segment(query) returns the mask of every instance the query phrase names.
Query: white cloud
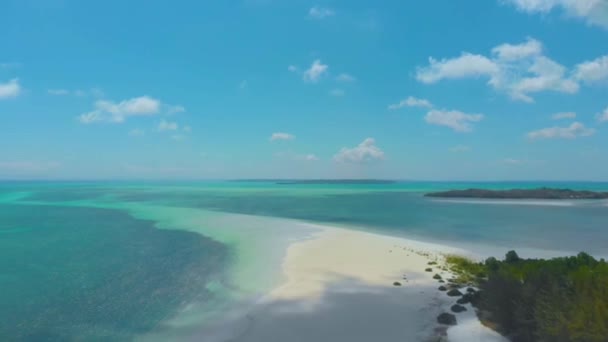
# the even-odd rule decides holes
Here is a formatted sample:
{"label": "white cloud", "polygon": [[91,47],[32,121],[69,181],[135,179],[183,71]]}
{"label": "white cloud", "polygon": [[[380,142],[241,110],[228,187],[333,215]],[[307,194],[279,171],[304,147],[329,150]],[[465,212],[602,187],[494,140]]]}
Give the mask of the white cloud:
{"label": "white cloud", "polygon": [[165,121],[167,120],[163,120],[159,123],[158,128],[158,130],[162,132],[163,131],[175,131],[179,129],[179,125],[175,122]]}
{"label": "white cloud", "polygon": [[584,137],[593,135],[595,133],[595,129],[585,127],[585,125],[579,122],[573,122],[570,126],[564,127],[551,127],[545,128],[530,132],[527,134],[528,138],[533,140],[546,139],[574,139],[578,137]]}
{"label": "white cloud", "polygon": [[543,56],[539,56],[527,71],[535,76],[529,77],[525,77],[515,82],[511,87],[511,94],[514,99],[518,99],[527,102],[533,102],[533,99],[527,94],[551,90],[559,92],[572,94],[578,92],[579,88],[578,83],[570,79],[564,78],[566,72],[566,68],[559,64]]}
{"label": "white cloud", "polygon": [[140,129],[134,129],[129,132],[129,136],[138,137],[144,136],[145,134],[144,130]]}
{"label": "white cloud", "polygon": [[542,48],[542,43],[537,40],[530,38],[528,38],[527,42],[520,44],[514,45],[506,43],[498,46],[492,49],[492,53],[497,56],[498,59],[503,60],[510,61],[522,59],[534,56],[538,56],[542,54],[543,46]]}
{"label": "white cloud", "polygon": [[187,136],[185,136],[181,134],[175,134],[171,136],[171,139],[177,141],[181,141],[187,138],[185,137]]}
{"label": "white cloud", "polygon": [[439,61],[431,57],[429,59],[429,67],[418,68],[416,77],[420,82],[428,84],[435,83],[444,79],[456,79],[472,77],[487,76],[491,77],[499,72],[499,67],[496,63],[482,55],[476,55],[468,53],[463,53],[460,57],[449,59],[443,59]]}
{"label": "white cloud", "polygon": [[293,65],[289,65],[288,67],[288,71],[293,72],[297,72],[298,70],[298,68],[297,67]]}
{"label": "white cloud", "polygon": [[18,97],[21,92],[21,87],[17,78],[16,78],[4,83],[0,83],[0,99],[4,99]]}
{"label": "white cloud", "polygon": [[565,12],[567,16],[584,19],[587,23],[608,28],[608,1],[604,0],[500,0],[506,3],[514,5],[519,10],[528,13],[537,13],[546,14],[558,8]]}
{"label": "white cloud", "polygon": [[375,140],[372,138],[367,138],[361,143],[357,146],[352,148],[343,148],[333,157],[334,161],[342,163],[354,163],[358,164],[367,163],[379,160],[383,160],[385,157],[385,153],[379,148],[375,144]]}
{"label": "white cloud", "polygon": [[598,121],[603,123],[604,122],[608,122],[608,106],[604,111],[604,112],[597,115],[597,117]]}
{"label": "white cloud", "polygon": [[578,115],[574,112],[560,112],[562,113],[557,113],[552,116],[552,119],[555,120],[571,119],[575,119],[577,116]]}
{"label": "white cloud", "polygon": [[579,88],[578,82],[567,74],[567,69],[558,63],[542,55],[542,43],[529,37],[526,42],[519,44],[502,44],[492,49],[492,56],[489,57],[467,53],[463,53],[460,57],[449,59],[443,59],[439,61],[431,57],[428,67],[418,68],[416,77],[420,82],[429,84],[448,79],[460,79],[476,77],[483,77],[488,79],[488,85],[499,91],[506,92],[515,100],[530,102],[534,101],[530,94],[546,91],[553,91],[572,94],[578,92]]}
{"label": "white cloud", "polygon": [[336,80],[340,82],[351,83],[356,81],[356,79],[355,77],[351,75],[346,73],[342,73],[336,77]]}
{"label": "white cloud", "polygon": [[316,59],[313,63],[309,69],[305,71],[303,75],[303,79],[308,82],[314,82],[312,83],[318,82],[321,77],[325,74],[327,73],[329,67],[325,64],[322,64],[320,60]]}
{"label": "white cloud", "polygon": [[585,82],[590,83],[596,82],[604,80],[608,80],[608,55],[600,57],[592,61],[588,61],[578,64],[575,68],[574,73],[574,77],[578,80]]}
{"label": "white cloud", "polygon": [[464,145],[457,145],[452,147],[448,150],[455,153],[459,153],[466,152],[470,151],[472,149],[468,146]]}
{"label": "white cloud", "polygon": [[345,95],[345,91],[342,89],[335,88],[337,89],[333,89],[329,92],[331,96],[340,97]]}
{"label": "white cloud", "polygon": [[288,133],[278,132],[277,133],[273,133],[270,138],[270,141],[277,141],[284,140],[282,141],[290,140],[294,140],[296,137],[293,135]]}
{"label": "white cloud", "polygon": [[394,110],[402,108],[406,106],[411,107],[433,108],[433,104],[429,101],[425,99],[421,99],[410,96],[407,99],[403,100],[396,104],[393,104],[389,105],[388,109],[390,110]]}
{"label": "white cloud", "polygon": [[457,132],[470,132],[473,128],[471,124],[482,120],[484,116],[481,114],[468,114],[458,111],[436,110],[432,110],[427,113],[425,118],[426,122],[430,124],[450,127]]}
{"label": "white cloud", "polygon": [[86,124],[96,122],[102,122],[123,123],[128,117],[137,116],[149,116],[158,114],[160,112],[161,104],[159,100],[146,96],[134,98],[116,103],[108,100],[99,100],[95,102],[95,108],[92,112],[85,113],[79,116],[79,121]]}
{"label": "white cloud", "polygon": [[335,14],[335,12],[331,9],[317,6],[313,6],[309,11],[309,17],[315,19],[322,19],[336,15]]}

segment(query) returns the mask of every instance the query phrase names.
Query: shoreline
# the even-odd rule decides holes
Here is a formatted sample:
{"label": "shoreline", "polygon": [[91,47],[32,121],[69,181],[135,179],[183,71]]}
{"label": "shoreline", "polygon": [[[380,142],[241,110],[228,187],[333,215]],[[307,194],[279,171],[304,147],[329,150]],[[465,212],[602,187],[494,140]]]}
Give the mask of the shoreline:
{"label": "shoreline", "polygon": [[[477,336],[480,341],[506,341],[503,337],[480,323],[471,307],[468,314],[456,314],[462,321],[460,326],[450,327],[438,324],[436,318],[441,312],[450,312],[449,307],[457,300],[436,289],[440,285],[432,276],[437,273],[448,279],[451,273],[427,264],[434,261],[441,263],[444,254],[470,255],[470,252],[457,248],[361,231],[307,223],[299,223],[318,230],[310,239],[293,242],[288,246],[281,270],[286,280],[267,294],[248,316],[249,324],[245,331],[229,341],[238,342],[262,341],[299,335],[295,341],[322,340],[331,336],[331,341],[365,341],[371,338],[376,341],[392,341],[405,338],[414,341],[470,341]],[[333,328],[347,325],[349,330]],[[424,271],[429,267],[433,268],[433,272]],[[352,326],[351,322],[358,322],[357,326]]]}

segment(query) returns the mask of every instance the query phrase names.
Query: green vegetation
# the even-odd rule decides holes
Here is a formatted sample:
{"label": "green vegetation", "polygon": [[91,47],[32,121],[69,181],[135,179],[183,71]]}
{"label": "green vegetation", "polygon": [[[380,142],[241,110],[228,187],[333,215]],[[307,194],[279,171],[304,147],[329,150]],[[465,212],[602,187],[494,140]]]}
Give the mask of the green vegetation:
{"label": "green vegetation", "polygon": [[447,255],[445,258],[451,272],[452,272],[456,275],[455,282],[461,284],[467,284],[472,283],[476,284],[480,282],[480,281],[487,276],[485,264],[476,262],[464,257],[455,255]]}
{"label": "green vegetation", "polygon": [[461,257],[448,256],[447,261],[459,279],[474,280],[480,289],[477,307],[483,321],[516,342],[541,341],[564,341],[599,342],[608,340],[608,263],[603,259],[598,261],[584,252],[572,257],[555,258],[550,260],[534,259],[520,259],[515,252],[510,251],[503,262],[491,257],[483,263],[476,263]]}

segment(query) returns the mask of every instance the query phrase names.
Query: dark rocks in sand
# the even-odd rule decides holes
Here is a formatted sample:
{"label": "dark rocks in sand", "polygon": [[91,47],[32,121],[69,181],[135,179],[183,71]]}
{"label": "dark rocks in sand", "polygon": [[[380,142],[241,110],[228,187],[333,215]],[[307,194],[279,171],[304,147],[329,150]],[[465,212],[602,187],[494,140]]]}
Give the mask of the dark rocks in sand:
{"label": "dark rocks in sand", "polygon": [[457,313],[463,312],[468,310],[463,306],[458,304],[456,304],[451,307],[451,311]]}
{"label": "dark rocks in sand", "polygon": [[454,289],[449,290],[447,293],[447,295],[451,297],[462,296],[463,294],[459,290],[454,288]]}
{"label": "dark rocks in sand", "polygon": [[428,272],[432,272],[432,268],[426,268],[425,271]]}
{"label": "dark rocks in sand", "polygon": [[435,274],[433,277],[433,279],[441,280],[442,278],[439,274]]}
{"label": "dark rocks in sand", "polygon": [[466,304],[470,303],[470,299],[466,294],[464,295],[456,301],[458,305],[459,304]]}
{"label": "dark rocks in sand", "polygon": [[447,288],[444,286],[439,286],[438,289],[440,291],[447,291]]}
{"label": "dark rocks in sand", "polygon": [[437,281],[440,283],[445,283],[445,281],[441,279],[442,280]]}
{"label": "dark rocks in sand", "polygon": [[431,261],[426,264],[428,265],[437,265],[437,262],[433,261]]}
{"label": "dark rocks in sand", "polygon": [[469,293],[475,293],[476,291],[474,288],[470,287],[469,287],[465,290]]}
{"label": "dark rocks in sand", "polygon": [[399,282],[394,282],[393,285],[396,286],[401,286],[403,285]]}
{"label": "dark rocks in sand", "polygon": [[437,318],[437,322],[441,324],[450,325],[457,325],[457,323],[456,316],[452,314],[448,313],[441,313]]}

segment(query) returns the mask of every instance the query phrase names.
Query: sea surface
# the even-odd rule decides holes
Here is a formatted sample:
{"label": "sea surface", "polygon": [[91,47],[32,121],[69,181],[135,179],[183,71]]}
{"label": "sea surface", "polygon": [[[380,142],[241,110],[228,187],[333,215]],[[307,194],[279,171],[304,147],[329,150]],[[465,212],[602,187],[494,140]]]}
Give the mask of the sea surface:
{"label": "sea surface", "polygon": [[361,184],[305,184],[265,181],[213,182],[0,182],[0,341],[123,340],[162,340],[184,334],[231,311],[240,303],[254,301],[281,280],[280,263],[288,243],[310,236],[311,231],[289,223],[295,220],[334,225],[462,247],[483,255],[513,249],[531,254],[549,251],[556,255],[585,251],[598,257],[608,256],[608,201],[482,200],[450,200],[423,197],[424,192],[475,187],[493,189],[552,187],[608,191],[608,183],[498,182],[494,183],[454,182],[408,182]]}

